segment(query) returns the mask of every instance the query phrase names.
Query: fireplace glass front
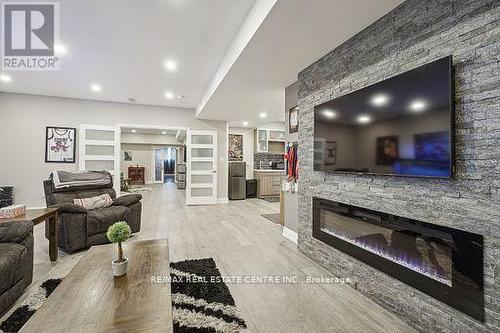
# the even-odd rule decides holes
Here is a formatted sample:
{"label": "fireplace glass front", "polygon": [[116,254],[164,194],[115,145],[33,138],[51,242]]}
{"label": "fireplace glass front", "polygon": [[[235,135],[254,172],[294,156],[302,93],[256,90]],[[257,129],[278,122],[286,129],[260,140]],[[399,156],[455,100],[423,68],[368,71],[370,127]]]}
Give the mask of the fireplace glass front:
{"label": "fireplace glass front", "polygon": [[363,208],[318,198],[313,198],[313,236],[318,239],[442,301],[481,321],[484,321],[483,278],[483,241],[482,236],[460,230],[444,227]]}

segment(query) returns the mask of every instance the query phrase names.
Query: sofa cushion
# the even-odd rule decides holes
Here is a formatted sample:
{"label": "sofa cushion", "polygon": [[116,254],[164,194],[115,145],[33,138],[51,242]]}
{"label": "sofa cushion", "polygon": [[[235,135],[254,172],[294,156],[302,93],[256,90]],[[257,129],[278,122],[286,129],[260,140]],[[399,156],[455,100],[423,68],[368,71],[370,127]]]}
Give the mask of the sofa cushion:
{"label": "sofa cushion", "polygon": [[97,209],[87,212],[87,235],[93,235],[106,232],[110,225],[116,222],[125,220],[126,216],[129,212],[130,208],[123,206],[112,206],[104,208]]}
{"label": "sofa cushion", "polygon": [[14,221],[8,222],[0,223],[0,243],[19,243],[23,241],[27,237],[31,235],[34,226],[31,221]]}
{"label": "sofa cushion", "polygon": [[65,203],[73,203],[73,200],[76,199],[88,198],[104,194],[109,194],[112,198],[116,198],[116,191],[112,188],[99,188],[97,189],[90,189],[71,192],[67,192],[55,193],[51,194],[52,200],[50,204]]}
{"label": "sofa cushion", "polygon": [[74,199],[74,203],[75,205],[80,206],[88,210],[93,210],[101,208],[105,208],[110,206],[113,204],[113,200],[110,196],[109,194],[103,194],[98,196],[86,198],[78,199]]}
{"label": "sofa cushion", "polygon": [[113,199],[113,205],[116,206],[118,205],[129,206],[138,202],[142,199],[142,195],[140,194],[130,194],[128,195],[124,195]]}
{"label": "sofa cushion", "polygon": [[0,243],[0,294],[7,290],[23,278],[23,270],[19,268],[19,263],[25,261],[28,254],[26,247],[22,245],[14,243]]}

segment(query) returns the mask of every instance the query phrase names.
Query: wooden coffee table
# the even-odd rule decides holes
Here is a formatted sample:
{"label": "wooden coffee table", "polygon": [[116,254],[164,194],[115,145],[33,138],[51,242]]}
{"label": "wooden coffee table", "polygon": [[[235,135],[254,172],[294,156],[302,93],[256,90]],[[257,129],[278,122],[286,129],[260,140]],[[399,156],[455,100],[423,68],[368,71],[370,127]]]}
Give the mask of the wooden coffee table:
{"label": "wooden coffee table", "polygon": [[48,332],[52,333],[73,332],[173,332],[170,283],[152,283],[152,277],[162,276],[169,277],[169,268],[168,245],[167,240],[148,240],[146,241],[130,241],[124,244],[124,255],[129,258],[128,274],[121,277],[113,277],[111,262],[117,255],[117,244],[95,246],[90,249],[22,329],[21,332]]}
{"label": "wooden coffee table", "polygon": [[40,209],[27,209],[25,215],[10,219],[0,219],[0,223],[10,222],[15,221],[22,221],[27,220],[32,221],[34,225],[44,222],[48,223],[49,237],[49,256],[51,261],[57,261],[58,257],[57,236],[57,230],[58,208],[44,208]]}

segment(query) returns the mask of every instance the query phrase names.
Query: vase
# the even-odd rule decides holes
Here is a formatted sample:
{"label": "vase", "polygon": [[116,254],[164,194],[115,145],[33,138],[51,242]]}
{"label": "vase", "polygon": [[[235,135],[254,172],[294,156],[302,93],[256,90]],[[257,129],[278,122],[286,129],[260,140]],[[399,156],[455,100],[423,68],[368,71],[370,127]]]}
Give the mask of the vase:
{"label": "vase", "polygon": [[128,265],[128,258],[124,258],[126,259],[122,262],[117,262],[117,259],[116,259],[112,261],[112,265],[113,275],[116,277],[122,276],[126,274],[127,273]]}

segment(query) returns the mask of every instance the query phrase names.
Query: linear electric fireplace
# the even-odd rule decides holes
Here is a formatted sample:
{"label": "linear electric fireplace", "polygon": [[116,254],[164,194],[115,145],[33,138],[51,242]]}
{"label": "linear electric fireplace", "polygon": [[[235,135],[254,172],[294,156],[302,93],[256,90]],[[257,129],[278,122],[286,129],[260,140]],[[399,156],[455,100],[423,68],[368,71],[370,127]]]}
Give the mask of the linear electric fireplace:
{"label": "linear electric fireplace", "polygon": [[313,197],[313,237],[337,249],[382,271],[484,323],[483,270],[483,236],[459,230],[418,221],[341,203]]}

